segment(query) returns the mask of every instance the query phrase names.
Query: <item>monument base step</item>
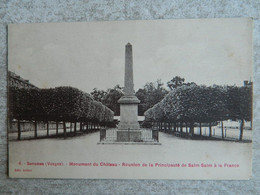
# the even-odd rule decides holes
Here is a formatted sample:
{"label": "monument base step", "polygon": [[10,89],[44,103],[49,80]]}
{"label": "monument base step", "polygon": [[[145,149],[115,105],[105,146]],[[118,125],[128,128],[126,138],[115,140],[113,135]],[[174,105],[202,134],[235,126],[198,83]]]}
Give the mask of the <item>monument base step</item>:
{"label": "monument base step", "polygon": [[158,132],[157,130],[156,132],[150,129],[130,130],[112,129],[108,129],[104,131],[100,131],[100,140],[99,144],[128,144],[135,145],[133,144],[140,145],[161,145],[159,142]]}
{"label": "monument base step", "polygon": [[151,142],[153,141],[149,142],[114,142],[110,141],[110,142],[103,141],[101,142],[96,143],[99,144],[103,144],[103,145],[108,144],[112,144],[127,145],[163,145],[159,142]]}

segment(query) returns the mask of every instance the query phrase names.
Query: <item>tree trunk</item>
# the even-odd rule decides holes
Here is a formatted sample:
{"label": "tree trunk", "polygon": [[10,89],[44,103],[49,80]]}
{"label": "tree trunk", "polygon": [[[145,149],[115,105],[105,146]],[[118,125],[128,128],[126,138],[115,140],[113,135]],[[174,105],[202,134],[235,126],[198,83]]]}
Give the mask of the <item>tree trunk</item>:
{"label": "tree trunk", "polygon": [[35,129],[34,133],[34,137],[37,138],[37,121],[34,122]]}
{"label": "tree trunk", "polygon": [[186,133],[188,133],[188,126],[187,122],[185,123],[186,127]]}
{"label": "tree trunk", "polygon": [[165,123],[161,122],[161,131],[164,132],[164,124]]}
{"label": "tree trunk", "polygon": [[243,118],[240,122],[240,133],[239,140],[242,141],[243,135],[244,124],[244,120]]}
{"label": "tree trunk", "polygon": [[82,131],[82,122],[80,122],[80,131]]}
{"label": "tree trunk", "polygon": [[180,124],[180,132],[183,132],[183,126],[181,125],[183,125],[181,121]]}
{"label": "tree trunk", "polygon": [[58,135],[58,130],[59,124],[60,123],[56,122],[56,135]]}
{"label": "tree trunk", "polygon": [[75,133],[77,129],[76,122],[74,122],[74,131]]}
{"label": "tree trunk", "polygon": [[222,135],[222,139],[224,139],[224,130],[223,121],[221,121],[221,129],[222,133],[221,131]]}
{"label": "tree trunk", "polygon": [[49,124],[47,120],[47,136],[49,136]]}
{"label": "tree trunk", "polygon": [[63,123],[63,133],[66,134],[66,124],[64,120]]}
{"label": "tree trunk", "polygon": [[209,124],[209,137],[212,137],[212,130],[211,121]]}
{"label": "tree trunk", "polygon": [[162,124],[162,131],[165,132],[165,126],[163,121]]}
{"label": "tree trunk", "polygon": [[193,137],[194,133],[194,123],[192,121],[190,124],[190,131]]}
{"label": "tree trunk", "polygon": [[173,131],[176,132],[176,122],[174,122],[174,127]]}
{"label": "tree trunk", "polygon": [[201,122],[199,123],[200,127],[200,137],[202,134],[202,123]]}
{"label": "tree trunk", "polygon": [[18,140],[22,139],[21,138],[21,131],[20,120],[18,120]]}

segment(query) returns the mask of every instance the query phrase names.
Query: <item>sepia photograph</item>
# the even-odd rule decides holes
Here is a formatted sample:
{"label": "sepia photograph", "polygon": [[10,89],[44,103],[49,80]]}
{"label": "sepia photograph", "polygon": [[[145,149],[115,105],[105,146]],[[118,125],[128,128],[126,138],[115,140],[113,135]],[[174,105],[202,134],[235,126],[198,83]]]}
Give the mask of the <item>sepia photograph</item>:
{"label": "sepia photograph", "polygon": [[249,18],[231,18],[227,19],[192,19],[115,21],[97,22],[8,24],[8,133],[9,177],[17,178],[132,179],[249,180],[252,173],[252,155],[253,125],[252,121],[253,81],[253,59],[252,42],[253,20]]}

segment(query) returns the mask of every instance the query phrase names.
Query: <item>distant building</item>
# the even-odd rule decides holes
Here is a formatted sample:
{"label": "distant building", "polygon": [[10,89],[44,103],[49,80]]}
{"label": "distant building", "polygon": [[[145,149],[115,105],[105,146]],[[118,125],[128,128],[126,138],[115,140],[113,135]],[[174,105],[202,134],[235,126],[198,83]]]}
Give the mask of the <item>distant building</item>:
{"label": "distant building", "polygon": [[8,72],[8,83],[9,87],[22,88],[36,88],[34,89],[39,88],[29,82],[29,80],[26,80],[21,77],[13,72],[9,71]]}

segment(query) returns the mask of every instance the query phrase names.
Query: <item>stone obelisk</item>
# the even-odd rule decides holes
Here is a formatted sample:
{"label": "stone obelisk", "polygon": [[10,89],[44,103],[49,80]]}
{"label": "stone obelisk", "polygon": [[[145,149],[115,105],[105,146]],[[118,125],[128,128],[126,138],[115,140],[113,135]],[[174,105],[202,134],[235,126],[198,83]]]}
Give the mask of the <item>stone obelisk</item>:
{"label": "stone obelisk", "polygon": [[138,121],[138,105],[141,101],[135,96],[133,79],[133,63],[132,46],[129,42],[125,47],[125,70],[124,91],[123,89],[124,95],[117,101],[120,105],[120,122],[118,126],[117,139],[119,141],[140,141],[141,137],[141,133],[140,128]]}

